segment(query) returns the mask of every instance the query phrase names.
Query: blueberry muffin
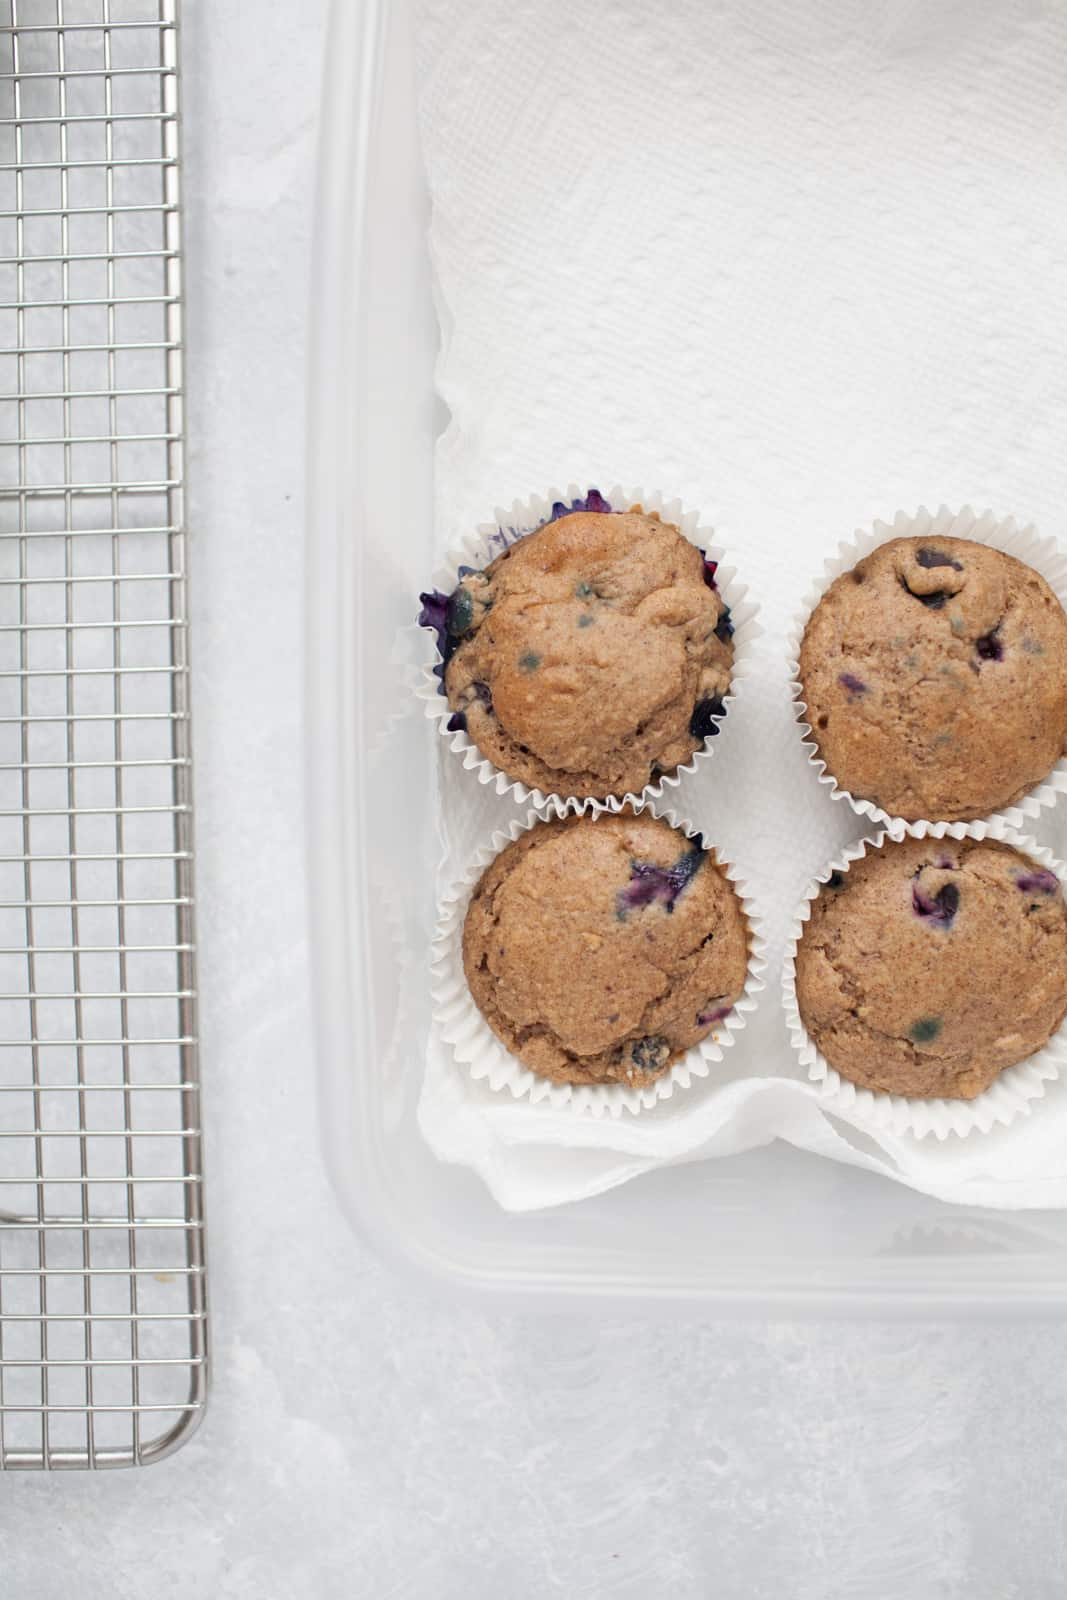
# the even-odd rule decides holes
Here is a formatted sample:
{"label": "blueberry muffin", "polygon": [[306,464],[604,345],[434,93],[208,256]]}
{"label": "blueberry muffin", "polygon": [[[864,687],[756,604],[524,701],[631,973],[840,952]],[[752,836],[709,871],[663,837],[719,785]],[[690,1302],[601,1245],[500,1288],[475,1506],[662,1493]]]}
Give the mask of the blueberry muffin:
{"label": "blueberry muffin", "polygon": [[424,595],[420,622],[438,629],[452,729],[464,727],[483,755],[508,776],[548,793],[597,798],[639,792],[651,781],[685,763],[718,728],[733,663],[732,622],[715,586],[714,565],[672,525],[638,509],[615,514],[595,492],[501,552],[483,571],[464,571],[452,596]]}
{"label": "blueberry muffin", "polygon": [[1028,566],[1001,551],[966,540],[901,538],[880,546],[832,584],[811,613],[800,650],[800,679],[813,739],[836,782],[856,797],[871,800],[891,815],[909,819],[964,820],[983,816],[1015,802],[1046,777],[1067,750],[1067,615],[1048,583]]}
{"label": "blueberry muffin", "polygon": [[740,901],[709,849],[649,813],[567,818],[538,824],[503,850],[483,873],[470,902],[463,931],[463,962],[468,985],[482,1015],[508,1050],[534,1072],[558,1083],[648,1085],[724,1020],[743,993],[748,961],[748,929]]}
{"label": "blueberry muffin", "polygon": [[844,1077],[863,1087],[903,1096],[971,1099],[989,1087],[1001,1071],[1040,1050],[1067,1013],[1067,908],[1057,876],[999,841],[904,839],[872,850],[845,873],[835,873],[816,898],[796,955],[796,988],[799,1011],[807,1032],[825,1059]]}

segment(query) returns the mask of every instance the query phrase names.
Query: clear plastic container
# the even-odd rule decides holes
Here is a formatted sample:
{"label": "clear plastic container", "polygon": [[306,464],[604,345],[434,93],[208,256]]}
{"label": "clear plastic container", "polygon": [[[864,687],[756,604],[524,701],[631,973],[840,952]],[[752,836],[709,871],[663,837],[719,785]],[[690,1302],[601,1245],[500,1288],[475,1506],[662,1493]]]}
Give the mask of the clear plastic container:
{"label": "clear plastic container", "polygon": [[438,338],[426,242],[427,204],[415,123],[412,24],[408,0],[335,1],[327,50],[314,270],[308,467],[307,726],[309,861],[323,1136],[332,1175],[350,1219],[382,1254],[456,1287],[536,1299],[537,1305],[685,1302],[714,1311],[890,1315],[1063,1314],[1067,1295],[1067,1215],[954,1208],[886,1180],[778,1144],[744,1155],[661,1170],[582,1204],[517,1217],[503,1213],[473,1173],[437,1162],[414,1120],[428,1028],[427,957],[433,925],[433,876],[438,856],[436,774],[440,742],[408,706],[409,687],[395,663],[397,632],[412,619],[412,599],[433,567],[432,452],[443,419],[432,381]]}

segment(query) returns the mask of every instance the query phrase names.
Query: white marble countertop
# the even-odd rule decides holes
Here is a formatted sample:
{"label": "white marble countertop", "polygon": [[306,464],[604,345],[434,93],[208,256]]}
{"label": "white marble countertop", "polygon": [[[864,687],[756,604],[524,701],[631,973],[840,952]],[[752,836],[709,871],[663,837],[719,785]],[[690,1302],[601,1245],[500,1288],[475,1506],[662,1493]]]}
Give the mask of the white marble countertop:
{"label": "white marble countertop", "polygon": [[672,1596],[672,1600],[844,1600],[1050,1600],[1061,1593],[1067,1546],[1060,1491],[1067,1467],[1067,1372],[1061,1326],[813,1326],[581,1321],[494,1314],[443,1304],[392,1278],[352,1237],[328,1189],[317,1144],[303,893],[300,660],[304,347],[318,86],[326,0],[185,1],[185,63],[189,420],[205,1091],[215,1387],[204,1427],[176,1457],[141,1473],[0,1478],[0,1590],[11,1600],[210,1596],[214,1600],[350,1600]]}

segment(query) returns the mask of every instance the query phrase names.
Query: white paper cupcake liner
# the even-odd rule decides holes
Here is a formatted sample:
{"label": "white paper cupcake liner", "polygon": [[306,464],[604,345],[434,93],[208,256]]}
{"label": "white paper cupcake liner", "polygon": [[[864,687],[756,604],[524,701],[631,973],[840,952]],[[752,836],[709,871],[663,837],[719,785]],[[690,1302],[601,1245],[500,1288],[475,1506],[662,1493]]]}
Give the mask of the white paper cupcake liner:
{"label": "white paper cupcake liner", "polygon": [[[796,621],[787,638],[790,681],[796,716],[810,762],[833,800],[845,799],[856,812],[881,825],[899,820],[871,800],[859,798],[840,786],[819,752],[803,696],[799,660],[803,635],[812,610],[834,580],[883,543],[899,537],[939,538],[954,537],[988,545],[1008,553],[1040,573],[1067,608],[1067,555],[1050,539],[1041,539],[1031,525],[1019,529],[1012,518],[998,519],[989,510],[978,516],[968,506],[956,513],[943,506],[935,516],[921,507],[913,517],[898,511],[892,524],[876,520],[871,531],[858,530],[853,540],[840,543],[837,555],[825,561],[823,576],[807,591]],[[1021,826],[1025,818],[1034,818],[1067,789],[1067,760],[1060,760],[1046,779],[1016,802],[993,813],[1013,827]]]}
{"label": "white paper cupcake liner", "polygon": [[[673,525],[718,566],[714,577],[719,595],[730,610],[733,627],[734,658],[729,692],[723,698],[724,712],[718,728],[731,722],[730,714],[741,682],[752,671],[752,646],[761,631],[756,620],[757,607],[715,541],[713,529],[701,524],[698,512],[685,510],[679,499],[665,499],[662,493],[614,486],[603,498],[615,512],[638,507]],[[564,492],[554,490],[513,503],[511,510],[496,509],[494,522],[483,524],[460,547],[449,552],[444,564],[434,574],[433,587],[446,595],[455,588],[460,567],[483,568],[505,548],[547,523],[560,505],[580,509],[588,493],[573,484]],[[429,658],[415,691],[429,717],[481,784],[494,784],[498,794],[510,793],[519,804],[562,814],[570,796],[544,792],[509,777],[481,752],[465,730],[450,730],[448,724],[453,714],[443,691],[440,654],[428,630],[424,630]],[[688,762],[644,788],[640,795],[628,793],[592,803],[614,813],[638,799],[662,800],[666,790],[677,786],[683,774],[695,771],[698,762],[713,756],[717,737],[709,737]]]}
{"label": "white paper cupcake liner", "polygon": [[[479,846],[463,875],[443,895],[431,956],[431,986],[433,1022],[452,1049],[457,1063],[475,1080],[487,1082],[493,1090],[509,1092],[514,1098],[597,1117],[648,1110],[690,1086],[693,1080],[706,1078],[744,1027],[765,985],[765,943],[746,881],[704,840],[739,897],[749,930],[749,964],[742,995],[726,1019],[654,1082],[646,1086],[557,1084],[532,1072],[507,1050],[486,1022],[470,994],[463,967],[462,948],[463,927],[471,896],[486,867],[506,845],[553,815],[530,810],[524,819],[517,817],[505,831],[496,831]],[[647,810],[693,839],[702,831],[670,810],[660,809],[646,801],[631,802],[636,815]],[[594,802],[573,802],[567,814],[583,814],[597,820],[608,812]]]}
{"label": "white paper cupcake liner", "polygon": [[803,930],[810,916],[812,903],[834,872],[846,873],[852,864],[887,841],[913,838],[995,840],[1007,843],[1055,874],[1062,884],[1067,880],[1067,870],[1048,850],[1008,826],[1001,817],[969,823],[897,823],[850,846],[812,880],[788,933],[782,977],[783,1003],[790,1040],[811,1080],[822,1087],[822,1103],[829,1112],[838,1111],[880,1133],[947,1139],[951,1133],[962,1137],[1006,1125],[1027,1112],[1045,1094],[1045,1085],[1067,1069],[1067,1024],[1063,1024],[1038,1053],[1004,1070],[989,1088],[971,1100],[945,1098],[915,1099],[859,1087],[834,1069],[816,1048],[801,1019],[796,993],[796,956]]}

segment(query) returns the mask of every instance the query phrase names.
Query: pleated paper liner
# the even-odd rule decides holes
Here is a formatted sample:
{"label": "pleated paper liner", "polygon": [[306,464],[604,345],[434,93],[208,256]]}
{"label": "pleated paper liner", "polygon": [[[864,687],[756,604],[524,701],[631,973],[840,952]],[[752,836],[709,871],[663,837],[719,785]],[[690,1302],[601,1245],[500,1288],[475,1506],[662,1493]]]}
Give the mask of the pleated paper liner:
{"label": "pleated paper liner", "polygon": [[[711,1033],[650,1084],[638,1088],[617,1084],[593,1085],[557,1084],[532,1072],[511,1054],[490,1028],[471,996],[463,969],[462,948],[463,927],[471,896],[486,867],[509,843],[559,814],[530,811],[525,818],[516,818],[505,831],[495,831],[478,847],[464,872],[443,896],[433,945],[431,987],[434,1024],[451,1049],[460,1068],[497,1091],[586,1115],[619,1117],[625,1111],[635,1114],[653,1107],[688,1089],[694,1080],[707,1078],[746,1024],[764,987],[765,944],[746,881],[705,842],[738,896],[749,931],[749,961],[743,992],[734,1008]],[[631,803],[636,815],[647,810],[692,839],[701,833],[694,825],[672,812],[640,800]],[[587,815],[594,823],[610,812],[595,802],[574,802],[565,814]]]}
{"label": "pleated paper liner", "polygon": [[946,1137],[988,1132],[1029,1112],[1044,1094],[1046,1084],[1067,1068],[1067,1025],[1062,1025],[1040,1052],[1004,1070],[989,1088],[971,1100],[942,1097],[919,1099],[875,1091],[854,1084],[828,1063],[809,1036],[799,1012],[796,993],[796,954],[813,902],[834,872],[846,874],[853,863],[889,841],[911,838],[992,840],[1004,842],[1065,881],[1067,870],[1048,850],[1008,826],[1001,817],[986,821],[967,823],[896,822],[890,829],[869,835],[845,850],[811,881],[788,933],[782,977],[783,1004],[791,1041],[810,1080],[822,1086],[822,1103],[827,1111],[839,1110],[882,1134]]}
{"label": "pleated paper liner", "polygon": [[[857,797],[841,786],[820,754],[811,723],[807,719],[799,661],[804,632],[812,610],[833,582],[875,549],[891,539],[918,537],[932,542],[945,537],[966,539],[1004,551],[1034,569],[1046,580],[1067,608],[1067,556],[1052,539],[1040,539],[1032,526],[1018,528],[1013,518],[999,519],[988,511],[979,516],[966,506],[956,514],[943,506],[935,516],[922,507],[913,517],[899,511],[891,524],[877,520],[870,531],[859,530],[851,541],[841,542],[836,555],[826,561],[823,574],[807,592],[786,642],[794,710],[809,760],[833,800],[845,800],[857,813],[877,824],[887,825],[897,819],[871,799]],[[1014,828],[1022,826],[1025,818],[1034,818],[1067,789],[1067,760],[1060,760],[1048,776],[1017,801],[992,812]]]}
{"label": "pleated paper liner", "polygon": [[[756,620],[757,608],[714,539],[714,530],[701,524],[698,512],[686,510],[679,499],[666,499],[660,492],[614,487],[605,495],[571,486],[564,492],[554,490],[513,503],[511,510],[497,509],[494,522],[483,524],[457,549],[451,551],[433,577],[433,587],[447,595],[456,587],[461,568],[482,569],[510,545],[568,511],[607,507],[617,512],[639,509],[675,527],[711,561],[716,562],[715,583],[720,597],[729,608],[733,629],[734,658],[729,692],[723,698],[723,719],[731,712],[741,683],[752,671],[752,646],[761,631]],[[427,633],[427,649],[433,653],[422,669],[416,692],[428,717],[480,784],[493,784],[498,794],[510,793],[519,805],[563,814],[572,796],[532,788],[502,771],[481,752],[464,728],[449,727],[454,715],[443,691],[442,657]],[[614,813],[638,799],[659,800],[687,774],[714,754],[716,739],[712,734],[685,764],[645,786],[640,795],[629,793],[593,802]]]}

